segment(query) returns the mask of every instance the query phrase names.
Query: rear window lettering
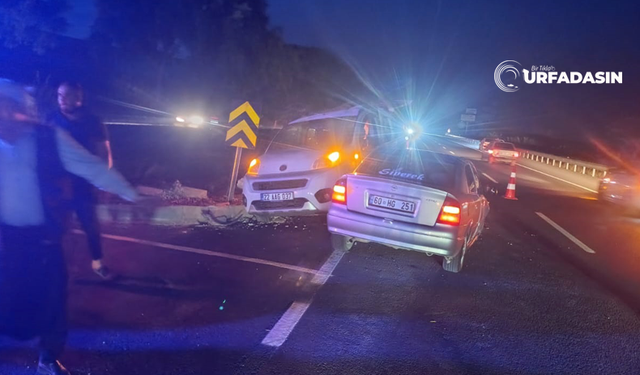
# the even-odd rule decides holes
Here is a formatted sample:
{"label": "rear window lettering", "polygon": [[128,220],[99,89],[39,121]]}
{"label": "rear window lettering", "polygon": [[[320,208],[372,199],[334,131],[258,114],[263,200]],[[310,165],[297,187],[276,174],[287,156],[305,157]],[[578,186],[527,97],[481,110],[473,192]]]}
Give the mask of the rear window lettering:
{"label": "rear window lettering", "polygon": [[439,156],[428,153],[415,153],[406,158],[406,155],[378,155],[365,158],[356,171],[359,174],[408,182],[426,186],[441,188],[450,188],[454,187],[455,177],[456,165],[448,162],[444,159],[439,159]]}
{"label": "rear window lettering", "polygon": [[417,174],[404,172],[403,173],[402,168],[393,169],[387,168],[379,171],[378,173],[381,175],[404,178],[409,179],[420,181],[424,181],[424,174]]}

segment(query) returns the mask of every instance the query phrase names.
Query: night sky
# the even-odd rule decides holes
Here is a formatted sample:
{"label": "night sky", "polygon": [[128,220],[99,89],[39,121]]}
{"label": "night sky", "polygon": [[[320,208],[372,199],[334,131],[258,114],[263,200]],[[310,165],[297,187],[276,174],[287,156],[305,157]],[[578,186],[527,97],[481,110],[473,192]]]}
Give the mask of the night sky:
{"label": "night sky", "polygon": [[[640,81],[637,70],[640,65],[639,24],[640,5],[635,1],[617,1],[607,2],[587,1],[559,2],[546,0],[530,2],[507,1],[357,0],[269,0],[269,13],[272,25],[281,28],[287,42],[330,49],[343,58],[373,87],[396,99],[412,99],[416,104],[417,116],[432,122],[451,117],[468,106],[510,108],[519,126],[566,124],[567,131],[575,131],[582,127],[598,128],[640,117],[637,104]],[[618,86],[572,86],[544,85],[528,86],[516,93],[502,93],[493,82],[493,71],[499,63],[509,59],[518,60],[524,67],[543,64],[567,71],[623,71],[624,83]],[[72,35],[87,35],[93,11],[90,0],[70,0],[76,4],[70,18]]]}

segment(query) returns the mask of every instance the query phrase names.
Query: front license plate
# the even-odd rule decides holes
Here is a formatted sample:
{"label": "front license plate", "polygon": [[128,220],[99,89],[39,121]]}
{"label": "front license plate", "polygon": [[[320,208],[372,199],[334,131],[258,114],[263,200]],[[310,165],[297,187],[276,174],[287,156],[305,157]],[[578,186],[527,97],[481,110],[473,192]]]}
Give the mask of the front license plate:
{"label": "front license plate", "polygon": [[416,207],[414,202],[384,197],[375,195],[371,195],[369,198],[369,205],[371,206],[383,208],[409,213],[414,213]]}
{"label": "front license plate", "polygon": [[261,196],[261,200],[264,201],[281,201],[294,200],[294,193],[292,192],[282,192],[280,193],[262,193]]}

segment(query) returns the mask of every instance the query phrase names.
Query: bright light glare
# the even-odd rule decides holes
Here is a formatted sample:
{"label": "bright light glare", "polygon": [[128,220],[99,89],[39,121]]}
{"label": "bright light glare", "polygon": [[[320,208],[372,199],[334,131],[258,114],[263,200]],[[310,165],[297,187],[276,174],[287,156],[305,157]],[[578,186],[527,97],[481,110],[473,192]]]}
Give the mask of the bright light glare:
{"label": "bright light glare", "polygon": [[249,165],[248,172],[246,173],[251,174],[257,174],[258,164],[259,166],[259,160],[257,159],[252,159]]}
{"label": "bright light glare", "polygon": [[184,118],[180,117],[176,117],[176,121],[178,122],[182,122],[181,123],[185,122]]}
{"label": "bright light glare", "polygon": [[338,152],[333,152],[327,156],[329,160],[333,163],[337,162],[338,161],[340,157],[340,153]]}
{"label": "bright light glare", "polygon": [[342,194],[336,193],[334,193],[332,197],[332,200],[336,202],[345,202],[346,200],[346,196]]}
{"label": "bright light glare", "polygon": [[192,116],[189,118],[189,122],[192,124],[197,125],[201,125],[204,123],[204,119],[200,116]]}
{"label": "bright light glare", "polygon": [[460,209],[459,207],[451,206],[445,206],[443,207],[443,211],[444,213],[453,214],[458,214],[460,213]]}

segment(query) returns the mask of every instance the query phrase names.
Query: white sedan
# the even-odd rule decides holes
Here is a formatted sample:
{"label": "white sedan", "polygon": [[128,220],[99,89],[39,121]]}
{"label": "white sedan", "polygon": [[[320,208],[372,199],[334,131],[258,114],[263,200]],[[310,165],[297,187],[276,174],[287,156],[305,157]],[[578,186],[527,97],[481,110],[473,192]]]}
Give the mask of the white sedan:
{"label": "white sedan", "polygon": [[489,203],[482,193],[476,170],[471,162],[454,156],[424,151],[402,149],[395,151],[379,151],[365,158],[355,172],[344,176],[335,184],[332,202],[328,215],[328,229],[332,234],[333,249],[347,251],[357,242],[372,242],[398,249],[412,250],[443,257],[443,269],[452,272],[459,272],[463,267],[465,255],[481,234],[489,209]]}

